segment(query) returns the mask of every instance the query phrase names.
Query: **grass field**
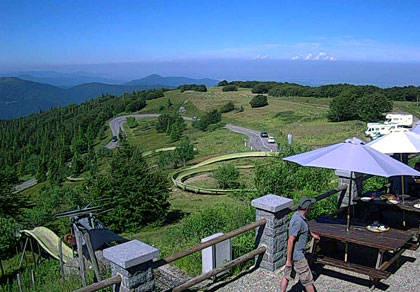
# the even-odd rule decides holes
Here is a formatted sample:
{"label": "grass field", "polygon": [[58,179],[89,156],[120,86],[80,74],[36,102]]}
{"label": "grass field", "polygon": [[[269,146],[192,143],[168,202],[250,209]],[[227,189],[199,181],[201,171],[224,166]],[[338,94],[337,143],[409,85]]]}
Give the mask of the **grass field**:
{"label": "grass field", "polygon": [[[204,112],[219,108],[231,100],[237,106],[243,106],[244,112],[232,112],[221,115],[223,121],[257,130],[267,130],[278,139],[282,139],[290,132],[300,144],[311,147],[318,147],[341,141],[352,136],[362,137],[365,129],[365,123],[358,121],[336,123],[328,122],[327,116],[330,99],[323,98],[281,97],[268,97],[269,106],[259,108],[251,108],[249,102],[253,95],[250,89],[240,89],[236,92],[224,92],[218,87],[208,88],[208,92],[181,92],[177,90],[166,92],[164,98],[148,101],[148,106],[141,112],[158,112],[160,108],[166,104],[169,98],[174,106],[183,104],[186,110],[185,116],[198,116]],[[206,144],[206,150],[209,154],[218,152],[216,145]],[[216,135],[219,141],[225,138],[220,132]],[[169,144],[164,140],[158,145],[164,147]],[[210,134],[204,133],[208,138],[213,139]],[[189,133],[193,137],[200,133]],[[223,147],[218,147],[222,150],[230,150]],[[159,111],[164,112],[169,109],[164,109]],[[210,150],[214,146],[214,151]],[[236,147],[228,147],[236,149]]]}
{"label": "grass field", "polygon": [[[191,126],[191,122],[187,121],[187,128],[184,132],[184,136],[189,137],[197,150],[198,151],[197,158],[214,154],[225,153],[223,154],[247,151],[247,149],[244,144],[244,140],[246,136],[221,128],[211,132],[203,132]],[[157,119],[138,120],[139,125],[135,129],[130,129],[124,124],[129,141],[135,145],[138,145],[142,151],[148,151],[171,146],[176,146],[179,142],[171,143],[169,137],[164,133],[157,133],[155,126]]]}

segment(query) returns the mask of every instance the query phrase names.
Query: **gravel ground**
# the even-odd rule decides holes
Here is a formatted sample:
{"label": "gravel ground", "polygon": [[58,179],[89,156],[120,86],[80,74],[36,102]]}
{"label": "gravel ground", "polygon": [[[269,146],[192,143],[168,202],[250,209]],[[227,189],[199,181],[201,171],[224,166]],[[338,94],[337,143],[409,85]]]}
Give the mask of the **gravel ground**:
{"label": "gravel ground", "polygon": [[[405,251],[400,258],[400,268],[396,269],[394,265],[389,270],[393,273],[388,279],[382,280],[378,286],[374,291],[383,291],[396,292],[400,291],[409,292],[416,292],[420,291],[420,259],[420,249],[416,251]],[[315,280],[315,286],[318,292],[324,291],[331,292],[336,292],[349,291],[353,292],[364,291],[370,291],[370,287],[371,283],[367,276],[330,267],[322,267],[317,265],[312,268]],[[262,269],[258,269],[251,272],[245,272],[241,275],[235,278],[222,283],[217,283],[207,291],[228,292],[238,291],[249,292],[263,292],[280,291],[280,282],[284,271],[269,272]],[[289,283],[288,290],[294,292],[305,291],[296,279],[294,282]]]}

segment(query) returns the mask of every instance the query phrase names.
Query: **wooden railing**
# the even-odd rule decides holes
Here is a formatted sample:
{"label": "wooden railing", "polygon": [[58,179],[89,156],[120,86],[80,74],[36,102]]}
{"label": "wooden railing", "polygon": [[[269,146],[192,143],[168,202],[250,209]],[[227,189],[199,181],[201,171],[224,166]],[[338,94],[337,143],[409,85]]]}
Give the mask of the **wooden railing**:
{"label": "wooden railing", "polygon": [[72,292],[91,292],[100,290],[113,285],[120,284],[122,279],[120,275],[116,275],[116,276],[106,279],[96,283],[90,285],[79,289]]}
{"label": "wooden railing", "polygon": [[[152,269],[155,269],[197,252],[243,233],[265,225],[266,223],[266,219],[261,219],[247,225],[231,231],[223,235],[208,241],[201,243],[162,259],[157,260],[152,263]],[[223,266],[215,269],[189,280],[186,282],[178,286],[171,289],[170,291],[175,292],[183,291],[230,268],[253,258],[258,255],[265,253],[266,247],[262,245],[262,246],[227,263]],[[97,291],[121,282],[121,276],[115,276],[110,278],[75,291],[73,292],[86,292]],[[328,197],[340,191],[342,197],[347,188],[347,185],[343,185],[315,197],[316,201],[319,201]],[[288,212],[292,212],[297,210],[298,206],[294,205],[288,209]]]}
{"label": "wooden railing", "polygon": [[[152,270],[160,267],[204,249],[248,231],[267,224],[265,219],[261,219],[227,233],[211,240],[201,243],[162,259],[160,259],[152,263]],[[172,291],[182,291],[204,280],[209,278],[237,265],[253,258],[258,255],[265,253],[266,247],[262,246],[250,252],[227,263],[222,267],[217,268],[190,280],[172,289]],[[117,275],[113,277],[93,284],[74,291],[75,292],[90,292],[99,290],[121,282],[121,277]]]}

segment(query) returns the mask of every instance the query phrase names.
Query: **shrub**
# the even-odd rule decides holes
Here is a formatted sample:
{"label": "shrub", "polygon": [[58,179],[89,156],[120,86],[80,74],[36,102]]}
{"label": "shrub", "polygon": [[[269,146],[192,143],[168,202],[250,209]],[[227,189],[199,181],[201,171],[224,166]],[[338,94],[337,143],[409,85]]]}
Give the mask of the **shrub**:
{"label": "shrub", "polygon": [[250,102],[251,107],[254,108],[262,107],[268,105],[267,96],[263,95],[257,95],[253,97]]}
{"label": "shrub", "polygon": [[209,125],[219,123],[221,120],[221,116],[220,112],[216,110],[212,110],[212,111],[206,113],[199,119],[193,122],[193,126],[203,131],[205,131],[207,130]]}
{"label": "shrub", "polygon": [[14,248],[17,243],[18,240],[17,235],[17,223],[13,218],[7,217],[0,217],[0,227],[1,225],[0,232],[0,259],[4,260],[14,253],[11,252]]}
{"label": "shrub", "polygon": [[182,93],[183,92],[189,90],[191,90],[199,92],[207,92],[207,87],[204,85],[189,84],[185,84],[178,87]]}
{"label": "shrub", "polygon": [[127,124],[129,128],[135,128],[139,125],[138,124],[137,120],[133,117],[127,117]]}
{"label": "shrub", "polygon": [[225,85],[227,86],[223,86],[222,90],[223,92],[236,91],[238,90],[236,85]]}
{"label": "shrub", "polygon": [[264,94],[268,92],[270,88],[271,87],[266,84],[262,83],[255,85],[252,90],[252,94],[253,93],[259,94],[264,93]]}
{"label": "shrub", "polygon": [[193,159],[194,157],[194,147],[193,145],[188,138],[184,138],[181,142],[176,148],[174,152],[174,155],[177,160],[178,161],[182,162],[185,167],[187,161]]}
{"label": "shrub", "polygon": [[163,114],[158,117],[158,121],[156,125],[156,129],[158,133],[162,133],[166,131],[169,136],[171,133],[172,128],[171,130],[172,125],[177,123],[180,128],[181,132],[185,129],[185,124],[183,118],[177,114]]}
{"label": "shrub", "polygon": [[219,82],[217,86],[220,86],[218,87],[223,86],[229,85],[227,84],[229,83],[225,80],[223,80]]}
{"label": "shrub", "polygon": [[237,181],[239,177],[239,172],[235,165],[231,163],[227,163],[218,167],[216,171],[214,171],[213,176],[217,181],[220,188],[225,189],[233,188],[237,188],[239,185],[238,181]]}
{"label": "shrub", "polygon": [[[255,210],[247,203],[242,204],[216,204],[181,220],[178,226],[174,227],[164,234],[164,242],[171,243],[166,246],[162,247],[162,252],[165,256],[184,248],[186,248],[200,242],[202,238],[206,237],[219,232],[225,233],[243,226],[247,225],[255,220]],[[255,236],[255,232],[250,231],[235,237],[232,239],[233,247],[233,257],[236,258],[254,249]],[[195,275],[201,274],[201,253],[195,253],[174,263],[179,266],[188,273]]]}
{"label": "shrub", "polygon": [[220,110],[220,113],[226,113],[234,110],[235,108],[234,104],[232,103],[234,102],[229,101],[229,102],[222,106]]}
{"label": "shrub", "polygon": [[227,123],[220,121],[222,122],[219,122],[215,124],[211,124],[207,126],[207,131],[212,132],[220,128],[223,128],[226,124]]}
{"label": "shrub", "polygon": [[126,110],[128,112],[134,112],[139,111],[145,107],[146,106],[146,102],[145,99],[141,98],[139,99],[137,99],[131,102],[127,105]]}
{"label": "shrub", "polygon": [[57,220],[54,214],[73,209],[82,203],[82,199],[78,193],[69,188],[63,188],[56,186],[49,187],[44,185],[35,198],[35,207],[25,210],[26,214],[25,218],[30,222],[30,227],[33,228],[37,226],[45,226],[57,233],[62,234],[68,231],[68,220],[62,219]]}

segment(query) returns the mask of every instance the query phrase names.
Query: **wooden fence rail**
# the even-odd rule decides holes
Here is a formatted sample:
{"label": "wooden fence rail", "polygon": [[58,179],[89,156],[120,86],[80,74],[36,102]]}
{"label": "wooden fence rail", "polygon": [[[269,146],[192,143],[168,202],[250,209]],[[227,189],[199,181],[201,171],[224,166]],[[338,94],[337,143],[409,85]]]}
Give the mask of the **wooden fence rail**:
{"label": "wooden fence rail", "polygon": [[176,287],[169,291],[175,292],[178,292],[183,291],[197,284],[218,274],[226,270],[251,259],[258,255],[265,253],[266,249],[265,245],[260,247],[229,262],[224,265],[224,266],[217,268],[214,269],[208,272],[194,278]]}
{"label": "wooden fence rail", "polygon": [[[267,223],[266,219],[261,219],[247,225],[231,231],[223,235],[208,241],[196,245],[187,249],[174,254],[165,258],[154,261],[151,266],[154,269],[170,263],[204,249],[248,231],[264,225]],[[265,245],[254,250],[227,263],[223,266],[212,270],[188,281],[170,290],[170,291],[175,292],[183,291],[207,279],[239,264],[253,258],[258,255],[265,253],[266,249]],[[76,292],[88,292],[97,291],[106,287],[121,283],[121,277],[117,275],[86,287],[73,291]],[[315,197],[316,201],[319,201],[328,197],[338,192],[341,192],[340,196],[343,196],[347,188],[347,184],[345,184],[334,189],[319,195]],[[288,211],[291,212],[296,211],[299,206],[295,205],[290,207]]]}
{"label": "wooden fence rail", "polygon": [[223,235],[208,241],[196,245],[187,249],[174,254],[165,258],[156,261],[152,264],[152,268],[154,269],[172,262],[194,253],[221,242],[243,233],[250,230],[255,229],[255,228],[266,224],[266,219],[261,219],[250,224],[239,228],[229,232]]}
{"label": "wooden fence rail", "polygon": [[116,276],[109,278],[93,284],[74,291],[72,292],[91,292],[100,290],[113,285],[121,283],[121,279],[122,280],[120,275],[116,275]]}

